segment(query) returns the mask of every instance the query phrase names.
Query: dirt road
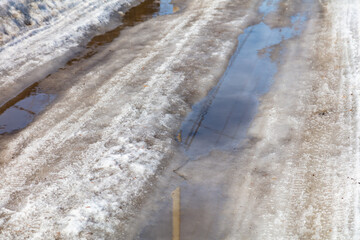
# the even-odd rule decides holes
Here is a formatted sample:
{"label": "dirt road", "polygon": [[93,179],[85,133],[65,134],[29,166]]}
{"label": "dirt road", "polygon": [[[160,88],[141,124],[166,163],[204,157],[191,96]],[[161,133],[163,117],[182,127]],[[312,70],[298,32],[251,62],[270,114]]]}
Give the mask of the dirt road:
{"label": "dirt road", "polygon": [[[233,120],[225,113],[223,119],[211,111],[223,113],[229,104],[214,104],[219,97],[210,93],[211,100],[202,102],[199,106],[194,108],[192,114],[200,118],[189,117],[191,129],[189,136],[191,136],[190,146],[185,142],[185,150],[188,154],[188,159],[173,169],[180,176],[161,179],[162,189],[150,204],[139,228],[144,230],[138,239],[165,239],[171,234],[167,220],[171,214],[171,206],[169,200],[160,200],[178,186],[182,188],[182,239],[358,239],[359,209],[358,130],[358,71],[356,66],[358,57],[358,21],[357,4],[350,1],[342,2],[301,1],[290,3],[286,1],[280,1],[275,9],[271,9],[271,1],[265,1],[270,11],[263,21],[274,30],[280,27],[288,26],[291,21],[300,13],[306,13],[305,30],[299,36],[282,42],[279,54],[275,47],[268,43],[269,58],[278,63],[278,68],[270,92],[261,98],[258,111],[243,141],[232,138],[230,145],[213,140],[230,136],[225,133],[233,133],[238,126],[230,124]],[[241,121],[250,116],[239,107],[234,107],[236,113],[242,112]],[[230,63],[226,74],[230,75],[234,64],[237,70],[241,69],[235,61]],[[236,89],[236,85],[226,76],[223,85],[229,85]],[[253,41],[249,47],[262,41],[251,39],[251,34],[246,41]],[[235,54],[241,57],[250,47]],[[267,72],[265,63],[261,63],[262,72]],[[221,86],[214,90],[217,94],[225,87]],[[248,81],[237,76],[236,81]],[[201,154],[204,156],[194,158],[194,154]],[[256,78],[250,77],[251,81],[256,83]],[[243,88],[250,92],[246,83]],[[247,108],[252,108],[252,104],[246,104]],[[247,69],[243,74],[248,78]],[[226,94],[234,94],[226,89]],[[256,64],[262,61],[256,59]],[[238,104],[234,100],[230,103]],[[185,123],[185,130],[189,129]],[[236,90],[239,95],[242,91]]]}
{"label": "dirt road", "polygon": [[[165,16],[160,16],[122,30],[118,38],[103,46],[97,54],[74,62],[38,83],[41,91],[57,97],[26,128],[13,134],[0,135],[0,239],[167,239],[171,236],[170,193],[177,187],[181,187],[181,239],[359,239],[359,215],[358,208],[360,180],[359,174],[358,97],[359,21],[359,4],[353,1],[271,0],[257,1],[233,0],[173,2],[181,11]],[[184,120],[198,101],[204,98],[226,73],[229,66],[241,68],[243,62],[231,66],[234,52],[243,60],[246,48],[257,53],[248,55],[248,63],[256,65],[247,86],[260,77],[255,74],[271,67],[275,71],[268,71],[265,91],[256,92],[253,87],[245,88],[252,102],[250,113],[239,119],[250,119],[242,127],[242,133],[232,142],[210,146],[208,137],[203,139],[201,154],[190,154],[185,150],[179,129],[184,129]],[[268,34],[269,43],[259,41],[249,33],[252,26],[255,32]],[[243,49],[238,50],[242,34],[249,34]],[[225,86],[236,89],[234,83],[240,79]],[[235,72],[234,76],[246,76],[241,72]],[[221,133],[231,132],[232,126]],[[200,128],[198,137],[205,134]]]}
{"label": "dirt road", "polygon": [[58,71],[38,84],[44,92],[57,94],[56,100],[25,129],[15,134],[1,136],[1,180],[0,187],[1,221],[1,234],[3,239],[46,238],[113,238],[117,239],[125,234],[127,219],[151,185],[154,177],[170,158],[176,146],[173,136],[192,103],[201,98],[222,74],[236,44],[236,38],[246,24],[245,17],[255,3],[244,1],[198,1],[188,5],[182,13],[159,17],[123,31],[122,36],[91,58],[68,67],[66,71]]}

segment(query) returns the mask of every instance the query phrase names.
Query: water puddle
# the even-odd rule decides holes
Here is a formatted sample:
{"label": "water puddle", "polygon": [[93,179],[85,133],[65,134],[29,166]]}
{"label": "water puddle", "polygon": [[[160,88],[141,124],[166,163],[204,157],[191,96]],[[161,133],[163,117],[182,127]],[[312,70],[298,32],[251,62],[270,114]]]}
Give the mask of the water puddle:
{"label": "water puddle", "polygon": [[259,12],[263,14],[265,18],[269,13],[276,11],[276,10],[278,6],[278,4],[280,0],[267,0],[263,1],[263,2],[259,8]]}
{"label": "water puddle", "polygon": [[229,149],[238,145],[240,140],[245,138],[247,130],[256,112],[259,101],[259,97],[268,91],[273,81],[273,78],[277,71],[277,66],[280,60],[279,56],[283,50],[282,42],[300,34],[303,22],[306,20],[306,16],[300,15],[292,16],[292,26],[281,28],[271,28],[263,22],[248,28],[239,36],[238,40],[239,44],[231,60],[225,73],[219,82],[210,92],[206,98],[193,106],[192,111],[183,123],[179,134],[181,135],[181,143],[189,157],[195,158],[199,156],[208,154],[211,150],[218,149]]}
{"label": "water puddle", "polygon": [[[36,116],[44,110],[49,104],[53,102],[57,95],[46,93],[46,89],[42,89],[39,85],[44,79],[43,79],[25,89],[19,94],[1,106],[0,107],[0,135],[14,133],[24,128],[32,122]],[[155,17],[165,15],[171,14],[179,10],[176,6],[171,3],[171,0],[145,0],[144,2],[130,9],[124,15],[122,21],[122,25],[112,30],[100,35],[93,37],[87,45],[85,51],[78,56],[67,62],[65,67],[61,68],[60,71],[67,71],[66,66],[71,66],[77,62],[87,59],[94,55],[102,49],[100,47],[110,43],[115,39],[120,36],[121,31],[125,28],[130,27]]]}
{"label": "water puddle", "polygon": [[[196,183],[190,184],[184,182],[177,186],[181,191],[179,202],[178,216],[180,240],[189,239],[189,240],[198,239],[214,240],[223,239],[224,237],[223,233],[218,231],[217,224],[221,218],[220,211],[225,202],[224,191],[220,188],[223,187],[214,185],[210,186],[204,186]],[[173,189],[169,191],[167,196],[163,197],[168,199],[160,201],[155,208],[161,209],[151,216],[148,220],[148,224],[144,227],[139,235],[135,239],[147,240],[170,239],[177,239],[172,236],[174,232],[174,198],[171,197]]]}
{"label": "water puddle", "polygon": [[[180,239],[223,239],[227,236],[229,227],[231,224],[224,213],[231,210],[223,209],[229,196],[228,188],[232,180],[230,175],[232,166],[237,166],[232,158],[224,153],[214,152],[208,155],[213,149],[226,150],[239,145],[240,141],[245,138],[248,128],[256,113],[259,102],[259,97],[269,91],[285,50],[284,42],[301,34],[305,23],[307,19],[306,14],[299,14],[292,17],[290,27],[272,28],[263,22],[249,27],[238,38],[238,46],[230,61],[226,71],[218,83],[203,100],[194,105],[191,112],[183,123],[177,137],[187,156],[184,165],[176,169],[171,177],[159,182],[165,186],[158,189],[160,196],[150,204],[148,216],[142,216],[146,222],[137,239],[147,240],[154,239],[170,239],[174,233],[174,208],[172,204],[171,193],[175,188],[180,187],[181,191],[180,204]],[[278,1],[265,0],[258,10],[264,16],[276,10]]]}
{"label": "water puddle", "polygon": [[154,0],[146,0],[139,5],[130,9],[130,10],[126,12],[122,20],[122,25],[121,25],[114,29],[105,33],[105,34],[98,35],[91,39],[91,41],[87,44],[85,53],[84,53],[78,57],[71,60],[66,65],[71,65],[75,62],[77,62],[84,59],[88,59],[99,51],[99,47],[112,42],[115,38],[119,37],[122,30],[128,27],[134,26],[137,24],[158,16],[173,14],[179,10],[175,5],[171,4],[171,0],[160,0],[162,1]]}
{"label": "water puddle", "polygon": [[39,87],[37,82],[26,89],[14,98],[9,101],[0,107],[0,134],[9,134],[21,129],[25,127],[32,122],[36,115],[43,111],[46,106],[54,100],[56,96],[53,94],[48,94],[44,92]]}

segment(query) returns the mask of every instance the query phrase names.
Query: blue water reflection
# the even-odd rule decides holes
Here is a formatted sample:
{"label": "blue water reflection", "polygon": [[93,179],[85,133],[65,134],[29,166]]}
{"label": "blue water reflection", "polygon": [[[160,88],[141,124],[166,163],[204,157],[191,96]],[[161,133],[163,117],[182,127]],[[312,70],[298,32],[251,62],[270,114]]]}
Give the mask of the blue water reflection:
{"label": "blue water reflection", "polygon": [[24,128],[30,123],[32,122],[36,115],[37,115],[42,111],[55,99],[56,95],[44,93],[38,86],[36,83],[25,90],[11,101],[4,105],[0,107],[0,135],[2,134],[11,133]]}
{"label": "blue water reflection", "polygon": [[187,154],[191,157],[197,157],[205,154],[214,149],[224,149],[233,147],[239,144],[239,141],[245,137],[249,126],[257,110],[260,96],[266,93],[269,89],[278,70],[277,68],[280,58],[275,61],[270,56],[277,47],[281,54],[283,47],[280,43],[301,34],[303,22],[307,19],[305,15],[297,15],[292,17],[292,26],[281,28],[271,28],[263,22],[249,27],[238,38],[238,46],[235,53],[232,57],[225,73],[219,82],[203,100],[194,105],[192,111],[183,123],[180,132],[181,140]]}

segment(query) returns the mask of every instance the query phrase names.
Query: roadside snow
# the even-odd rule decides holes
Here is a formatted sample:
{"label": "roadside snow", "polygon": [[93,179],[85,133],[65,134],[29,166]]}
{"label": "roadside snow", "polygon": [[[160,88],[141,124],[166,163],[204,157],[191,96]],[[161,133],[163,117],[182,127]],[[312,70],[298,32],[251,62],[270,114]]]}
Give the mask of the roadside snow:
{"label": "roadside snow", "polygon": [[[336,36],[342,49],[343,57],[342,80],[349,83],[349,88],[344,92],[344,96],[349,97],[351,102],[348,104],[348,108],[353,112],[353,125],[351,129],[351,137],[352,143],[351,156],[350,160],[353,162],[352,177],[359,185],[360,183],[360,103],[360,30],[360,14],[358,10],[360,7],[360,1],[355,1],[348,0],[340,2],[336,1],[331,1],[329,9],[333,15],[334,30],[333,35]],[[348,234],[354,239],[360,239],[360,187],[351,188],[354,196],[351,206],[351,216],[353,216],[350,229]],[[336,237],[342,237],[340,234]]]}
{"label": "roadside snow", "polygon": [[[1,104],[10,97],[14,95],[13,90],[20,91],[24,86],[31,85],[33,80],[28,78],[19,80],[19,78],[42,65],[55,60],[59,62],[66,60],[79,45],[80,42],[84,40],[89,32],[97,32],[99,28],[109,22],[111,13],[112,14],[122,7],[130,5],[135,0],[107,0],[103,1],[93,0],[79,1],[67,0],[55,1],[33,0],[23,0],[17,1],[5,0],[0,3],[0,101]],[[48,66],[47,69],[37,69],[37,75],[45,77],[53,66]],[[52,65],[58,65],[59,63],[53,62]]]}
{"label": "roadside snow", "polygon": [[223,73],[232,52],[235,48],[237,36],[245,24],[244,17],[247,13],[244,9],[251,9],[253,2],[238,0],[234,1],[222,0],[220,1],[197,1],[190,4],[184,13],[154,19],[122,32],[122,37],[113,42],[109,47],[89,60],[74,67],[71,72],[55,74],[45,81],[61,84],[66,78],[77,78],[76,83],[60,95],[57,101],[33,123],[19,134],[0,139],[1,145],[0,153],[2,165],[0,169],[0,214],[1,224],[0,239],[24,239],[28,238],[49,239],[57,238],[74,239],[126,239],[126,226],[128,218],[150,186],[155,175],[172,155],[175,133],[181,121],[193,102],[205,95]]}

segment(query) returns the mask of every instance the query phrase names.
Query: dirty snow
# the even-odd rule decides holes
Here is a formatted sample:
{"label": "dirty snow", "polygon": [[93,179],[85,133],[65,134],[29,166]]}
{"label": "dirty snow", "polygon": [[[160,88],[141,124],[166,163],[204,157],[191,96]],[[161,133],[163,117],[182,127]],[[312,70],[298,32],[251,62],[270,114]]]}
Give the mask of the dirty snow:
{"label": "dirty snow", "polygon": [[[74,84],[62,90],[56,102],[23,131],[14,135],[0,138],[0,177],[0,239],[127,239],[128,220],[139,206],[156,176],[173,156],[175,132],[192,104],[203,97],[221,76],[236,45],[236,39],[241,30],[256,20],[257,1],[234,0],[192,1],[183,13],[154,19],[122,32],[122,36],[93,58],[72,68],[70,73],[56,73],[44,82],[44,88],[75,78]],[[359,161],[359,68],[359,2],[350,0],[338,1],[316,1],[320,6],[312,8],[308,26],[302,37],[287,44],[286,60],[279,70],[273,89],[262,100],[259,112],[249,131],[248,143],[239,154],[215,153],[215,160],[223,158],[233,167],[226,175],[230,200],[227,204],[222,225],[232,219],[228,239],[359,239],[359,184],[360,180]],[[289,1],[275,1],[283,9],[291,8]],[[39,64],[38,60],[32,65],[26,65],[24,69],[31,69]],[[25,38],[22,44],[33,41]],[[199,165],[208,163],[199,161]]]}
{"label": "dirty snow", "polygon": [[54,84],[62,85],[68,78],[77,79],[72,86],[60,93],[55,103],[41,115],[28,127],[19,133],[1,138],[0,199],[1,239],[51,239],[55,238],[76,239],[126,239],[126,220],[132,215],[132,210],[138,206],[156,174],[171,157],[174,145],[174,133],[193,102],[204,96],[222,74],[235,47],[237,36],[246,24],[245,17],[254,2],[221,0],[192,2],[184,13],[156,18],[122,32],[122,36],[94,57],[73,67],[70,72],[57,72],[43,82],[45,88]]}
{"label": "dirty snow", "polygon": [[[21,0],[17,1],[5,0],[0,3],[0,104],[19,91],[25,86],[31,85],[36,77],[40,78],[44,77],[72,55],[81,42],[91,34],[99,32],[101,28],[108,23],[112,14],[119,15],[117,11],[121,8],[128,8],[134,0],[110,0],[100,1],[96,0],[76,1],[68,0],[54,1],[32,0]],[[18,79],[24,75],[28,74],[37,67],[33,77],[28,76],[24,79]],[[49,64],[45,68],[45,64]]]}
{"label": "dirty snow", "polygon": [[319,1],[319,8],[314,8],[306,31],[303,37],[289,44],[290,51],[284,65],[280,68],[273,90],[263,98],[259,113],[249,131],[249,144],[238,158],[242,160],[242,168],[233,175],[237,177],[231,190],[232,199],[226,209],[236,209],[236,213],[229,213],[235,218],[232,230],[227,239],[359,239],[359,191],[360,187],[359,154],[359,61],[359,34],[360,18],[358,10],[360,6],[358,1]]}

